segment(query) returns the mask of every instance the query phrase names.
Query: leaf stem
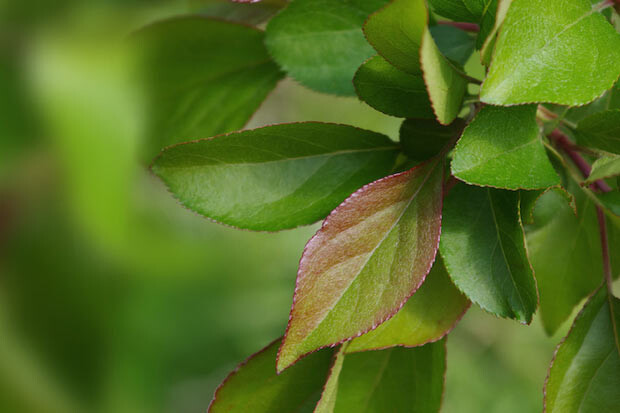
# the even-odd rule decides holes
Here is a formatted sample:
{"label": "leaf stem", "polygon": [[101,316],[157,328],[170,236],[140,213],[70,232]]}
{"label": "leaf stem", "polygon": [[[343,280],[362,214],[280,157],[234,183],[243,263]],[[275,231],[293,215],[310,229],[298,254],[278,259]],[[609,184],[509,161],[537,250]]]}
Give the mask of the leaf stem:
{"label": "leaf stem", "polygon": [[459,22],[447,21],[443,20],[441,21],[437,21],[437,25],[442,25],[451,26],[465,31],[478,33],[480,31],[480,27],[478,24],[466,22]]}
{"label": "leaf stem", "polygon": [[609,293],[611,294],[612,290],[612,286],[613,280],[609,253],[609,249],[606,224],[605,215],[601,207],[598,204],[596,207],[602,249],[603,266],[603,270],[605,279]]}

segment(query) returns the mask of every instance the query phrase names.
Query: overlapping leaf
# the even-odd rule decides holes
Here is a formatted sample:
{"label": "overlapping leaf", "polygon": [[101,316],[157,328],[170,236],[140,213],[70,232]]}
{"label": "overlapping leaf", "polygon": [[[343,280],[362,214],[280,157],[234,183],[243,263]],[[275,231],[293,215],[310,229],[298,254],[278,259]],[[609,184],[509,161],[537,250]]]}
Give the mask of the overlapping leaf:
{"label": "overlapping leaf", "polygon": [[620,154],[620,110],[611,110],[593,114],[580,121],[575,132],[578,144],[585,146],[617,154]]}
{"label": "overlapping leaf", "polygon": [[508,105],[537,102],[548,102],[574,106],[590,102],[612,87],[620,75],[620,36],[599,11],[604,2],[594,5],[588,0],[521,0],[512,2],[495,45],[495,51],[488,75],[481,89],[480,97],[483,102],[499,105]]}
{"label": "overlapping leaf", "polygon": [[489,106],[485,106],[465,130],[454,151],[454,158],[451,166],[453,174],[458,178],[471,184],[510,189],[538,189],[560,184],[560,179],[549,160],[540,137],[539,129],[535,119],[536,106],[523,106],[506,108]]}
{"label": "overlapping leaf", "polygon": [[277,125],[229,134],[170,147],[155,160],[152,169],[166,184],[170,190],[185,206],[213,220],[237,227],[258,230],[279,230],[312,223],[324,217],[357,188],[390,172],[397,154],[396,145],[384,135],[344,125],[307,122],[303,123]]}
{"label": "overlapping leaf", "polygon": [[247,26],[196,16],[191,16],[163,21],[146,27],[135,34],[132,40],[140,54],[142,78],[146,84],[147,100],[148,137],[146,155],[149,160],[164,146],[193,139],[204,138],[242,128],[268,94],[282,77],[282,73],[270,59],[263,44],[264,32]]}
{"label": "overlapping leaf", "polygon": [[424,283],[396,315],[373,330],[349,342],[345,351],[349,353],[370,350],[382,349],[397,346],[413,347],[436,341],[443,337],[452,329],[468,308],[470,304],[466,297],[453,285],[446,271],[442,260],[438,257]]}
{"label": "overlapping leaf", "polygon": [[361,27],[368,16],[385,4],[388,0],[294,0],[289,6],[270,21],[267,27],[266,46],[276,62],[292,77],[304,85],[320,92],[342,95],[354,95],[354,90],[351,81],[357,68],[375,53],[364,37]]}
{"label": "overlapping leaf", "polygon": [[309,352],[347,340],[372,329],[396,313],[404,303],[421,285],[435,259],[441,223],[443,164],[441,160],[435,159],[408,171],[381,179],[360,189],[330,214],[319,231],[308,243],[300,263],[294,300],[286,335],[279,354],[277,368],[281,371]]}
{"label": "overlapping leaf", "polygon": [[520,221],[518,204],[519,198],[518,192],[496,190],[469,186],[460,184],[452,189],[445,203],[440,250],[449,274],[456,286],[467,295],[470,300],[486,310],[498,316],[512,318],[524,323],[529,323],[537,306],[536,283],[526,254],[524,234]]}
{"label": "overlapping leaf", "polygon": [[232,0],[189,0],[189,5],[194,9],[204,16],[214,17],[231,21],[256,25],[266,21],[287,5],[287,0],[234,1]]}
{"label": "overlapping leaf", "polygon": [[496,0],[430,0],[429,2],[434,11],[443,16],[456,21],[462,21],[480,24],[480,31],[477,42],[479,49],[490,32],[493,30],[498,1]]}
{"label": "overlapping leaf", "polygon": [[439,153],[445,145],[457,137],[462,131],[464,127],[464,121],[458,120],[447,126],[439,124],[436,120],[416,119],[407,119],[402,124],[399,133],[402,150],[409,158],[415,161],[423,161],[431,158]]}
{"label": "overlapping leaf", "polygon": [[434,118],[434,116],[424,82],[421,74],[414,75],[403,72],[393,66],[380,56],[375,56],[363,64],[356,73],[353,81],[358,97],[377,110],[392,116],[405,117]]}
{"label": "overlapping leaf", "polygon": [[397,412],[437,412],[440,408],[444,384],[445,360],[445,340],[411,349],[399,348],[351,354],[339,354],[326,385],[322,399],[315,413],[337,413],[362,412],[370,413]]}
{"label": "overlapping leaf", "polygon": [[590,183],[595,181],[599,179],[603,179],[612,177],[620,175],[620,156],[606,156],[598,159],[593,163],[591,172],[586,181],[586,182]]}
{"label": "overlapping leaf", "polygon": [[610,412],[617,411],[620,404],[620,354],[618,330],[620,326],[620,300],[614,297],[607,297],[607,289],[601,288],[588,301],[575,321],[571,330],[566,338],[558,347],[545,386],[545,412]]}
{"label": "overlapping leaf", "polygon": [[267,413],[297,411],[311,411],[319,398],[324,384],[327,378],[333,353],[331,349],[317,352],[287,371],[277,375],[274,366],[277,350],[281,340],[277,340],[239,365],[235,371],[230,374],[218,388],[207,412],[212,413],[226,412],[231,413]]}
{"label": "overlapping leaf", "polygon": [[431,34],[438,48],[444,56],[461,67],[465,65],[475,48],[475,39],[469,34],[464,31],[452,26],[446,25],[438,25],[429,27]]}

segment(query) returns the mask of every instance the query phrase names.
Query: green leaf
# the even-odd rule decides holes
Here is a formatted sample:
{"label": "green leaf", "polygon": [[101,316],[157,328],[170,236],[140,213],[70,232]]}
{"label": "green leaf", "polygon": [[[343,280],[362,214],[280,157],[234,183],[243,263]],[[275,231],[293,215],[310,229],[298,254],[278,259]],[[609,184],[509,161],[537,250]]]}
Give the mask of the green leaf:
{"label": "green leaf", "polygon": [[312,406],[318,399],[330,367],[333,351],[329,350],[320,351],[299,362],[295,367],[277,375],[274,366],[277,350],[281,340],[277,340],[239,365],[222,383],[217,390],[207,412],[212,413],[226,412],[231,413],[259,413],[286,412],[299,411],[304,408],[310,407],[307,411],[311,411]]}
{"label": "green leaf", "polygon": [[490,63],[494,50],[498,31],[500,30],[512,0],[498,0],[492,29],[486,37],[482,45],[480,52],[481,58],[481,62],[487,67]]}
{"label": "green leaf", "polygon": [[464,31],[452,26],[446,25],[438,25],[436,26],[431,26],[430,29],[431,34],[438,48],[443,55],[460,66],[464,66],[473,52],[475,47],[475,39],[470,35]]}
{"label": "green leaf", "polygon": [[597,113],[596,113],[580,121],[575,132],[578,144],[584,146],[593,148],[617,154],[620,154],[620,110],[611,110]]}
{"label": "green leaf", "polygon": [[544,194],[550,191],[554,191],[559,195],[565,198],[566,202],[571,208],[576,217],[577,215],[577,209],[575,197],[564,188],[561,186],[557,186],[551,187],[542,190],[526,191],[520,191],[520,213],[523,224],[534,224],[534,211],[538,202]]}
{"label": "green leaf", "polygon": [[302,84],[320,92],[342,95],[354,95],[354,89],[351,81],[357,68],[366,60],[375,54],[372,48],[367,42],[361,29],[364,22],[369,15],[385,4],[388,0],[294,0],[289,6],[270,21],[267,27],[265,43],[274,60],[293,78]]}
{"label": "green leaf", "polygon": [[394,315],[423,282],[435,258],[440,231],[443,177],[443,162],[438,158],[413,169],[378,180],[360,189],[333,211],[316,234],[307,244],[300,263],[294,299],[286,335],[279,356],[277,368],[281,371],[309,352],[350,339],[374,328]]}
{"label": "green leaf", "polygon": [[204,16],[214,17],[230,21],[255,25],[262,23],[266,21],[287,5],[287,0],[272,0],[250,1],[245,2],[226,0],[189,0],[190,7]]}
{"label": "green leaf", "polygon": [[460,111],[463,99],[467,89],[467,81],[458,73],[456,69],[441,53],[437,47],[432,37],[428,28],[424,31],[420,54],[421,64],[425,81],[432,106],[438,121],[443,124],[449,124],[456,118]]}
{"label": "green leaf", "polygon": [[283,75],[271,60],[263,44],[263,32],[246,26],[195,16],[190,16],[163,21],[146,27],[131,37],[140,55],[141,72],[147,94],[147,141],[146,155],[149,160],[164,146],[188,140],[208,137],[242,128]]}
{"label": "green leaf", "polygon": [[456,286],[467,295],[469,299],[487,311],[502,317],[512,318],[524,323],[530,323],[537,306],[536,283],[526,254],[524,233],[521,225],[519,213],[519,192],[505,191],[461,185],[454,186],[445,202],[440,250],[449,274]]}
{"label": "green leaf", "polygon": [[384,135],[344,125],[308,122],[304,123],[275,125],[177,145],[166,149],[154,160],[152,171],[165,182],[169,189],[186,207],[218,222],[241,228],[272,231],[310,224],[323,218],[354,191],[363,185],[388,174],[393,166],[397,155],[397,146]]}
{"label": "green leaf", "polygon": [[413,75],[404,72],[394,67],[380,56],[375,56],[363,64],[356,73],[353,81],[358,97],[375,109],[392,116],[405,117],[434,118],[434,116],[424,82],[421,74]]}
{"label": "green leaf", "polygon": [[558,347],[545,384],[545,411],[549,413],[560,412],[610,412],[617,411],[620,404],[620,349],[618,345],[618,328],[620,324],[620,300],[614,297],[607,297],[607,290],[601,287],[588,301],[576,319],[568,335]]}
{"label": "green leaf", "polygon": [[333,401],[333,395],[337,395],[332,410],[317,408],[316,413],[341,413],[358,412],[373,413],[396,412],[438,412],[441,406],[446,362],[445,340],[411,349],[405,348],[394,348],[386,350],[365,352],[345,355],[340,353],[326,385],[324,396]]}
{"label": "green leaf", "polygon": [[508,105],[538,102],[548,102],[574,106],[590,102],[612,87],[620,75],[620,36],[599,12],[600,4],[593,6],[589,0],[521,0],[511,3],[495,45],[495,51],[488,75],[481,88],[480,98],[483,102],[500,105]]}
{"label": "green leaf", "polygon": [[426,279],[420,288],[393,317],[373,330],[351,341],[346,348],[347,353],[388,348],[398,346],[413,347],[436,341],[448,334],[468,309],[470,304],[469,300],[453,285],[441,259],[438,257]]}
{"label": "green leaf", "polygon": [[372,15],[364,25],[364,32],[369,42],[377,51],[380,55],[397,68],[408,73],[416,75],[421,73],[419,52],[421,45],[421,41],[427,22],[427,12],[424,0],[394,0]]}
{"label": "green leaf", "polygon": [[620,193],[617,189],[611,192],[601,193],[597,193],[596,195],[599,201],[602,205],[604,209],[608,211],[615,216],[620,217]]}
{"label": "green leaf", "polygon": [[[570,315],[577,304],[601,283],[603,271],[601,260],[600,241],[595,206],[580,189],[573,186],[568,188],[576,199],[578,215],[576,216],[564,197],[554,191],[548,192],[541,197],[534,211],[534,225],[527,227],[527,243],[530,260],[535,273],[540,297],[540,315],[544,328],[549,335],[553,334]],[[620,269],[620,225],[617,220],[609,220],[608,228],[609,248],[613,268]]]}
{"label": "green leaf", "polygon": [[399,132],[401,145],[403,152],[411,159],[415,161],[423,161],[432,158],[441,152],[442,148],[460,134],[465,126],[463,121],[459,119],[447,126],[441,125],[436,120],[414,119],[406,119],[402,124]]}
{"label": "green leaf", "polygon": [[490,0],[429,0],[430,5],[435,12],[444,17],[457,21],[464,21],[478,23]]}
{"label": "green leaf", "polygon": [[591,183],[599,179],[604,179],[620,175],[620,156],[616,155],[614,156],[608,156],[602,157],[596,160],[592,166],[591,172],[586,181],[587,183]]}
{"label": "green leaf", "polygon": [[536,115],[536,107],[531,105],[507,108],[488,106],[483,107],[475,118],[465,130],[454,151],[454,158],[451,166],[453,174],[459,179],[471,184],[510,189],[540,189],[560,184],[560,179],[548,158],[539,134],[539,129],[535,119]]}

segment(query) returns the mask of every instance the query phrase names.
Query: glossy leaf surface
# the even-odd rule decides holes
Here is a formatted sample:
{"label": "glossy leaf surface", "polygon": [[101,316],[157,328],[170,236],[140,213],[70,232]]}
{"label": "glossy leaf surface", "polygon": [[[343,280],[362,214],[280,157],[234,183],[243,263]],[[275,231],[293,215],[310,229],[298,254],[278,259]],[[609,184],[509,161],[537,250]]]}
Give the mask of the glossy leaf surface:
{"label": "glossy leaf surface", "polygon": [[[444,384],[444,374],[446,365],[445,340],[411,349],[399,348],[342,355],[340,368],[333,369],[326,387],[332,394],[337,393],[333,413],[363,412],[368,413],[399,412],[437,412],[440,408]],[[326,410],[319,410],[320,413],[333,412]]]}
{"label": "glossy leaf surface", "polygon": [[620,301],[615,297],[608,299],[606,288],[601,288],[586,304],[574,323],[572,328],[565,340],[558,346],[545,387],[545,411],[550,413],[557,412],[616,412],[620,404],[620,349],[618,345],[618,327],[620,323]]}
{"label": "glossy leaf surface", "polygon": [[[575,188],[570,188],[577,201],[577,216],[562,196],[552,190],[541,197],[534,211],[534,225],[527,226],[527,241],[529,257],[535,273],[540,297],[540,315],[544,328],[549,335],[553,334],[570,315],[576,305],[601,283],[603,271],[601,260],[600,241],[595,206],[581,191]],[[620,263],[620,234],[618,221],[610,220],[608,227],[609,248],[612,261],[612,268],[616,268],[616,276]]]}
{"label": "glossy leaf surface", "polygon": [[597,149],[617,154],[620,154],[620,110],[611,110],[594,114],[580,121],[577,128],[576,133],[577,141],[580,145]]}
{"label": "glossy leaf surface", "polygon": [[265,413],[295,411],[312,411],[312,407],[318,400],[329,371],[333,350],[326,350],[315,353],[287,371],[277,375],[274,366],[277,350],[281,340],[277,340],[239,365],[224,381],[218,388],[207,412],[212,413],[226,412],[231,413]]}
{"label": "glossy leaf surface", "polygon": [[320,92],[342,95],[354,95],[354,89],[351,81],[357,68],[375,53],[364,37],[361,27],[369,15],[386,4],[387,0],[294,0],[289,6],[270,21],[267,27],[266,46],[277,63],[293,78],[302,84]]}
{"label": "glossy leaf surface", "polygon": [[469,186],[461,184],[451,190],[445,202],[440,250],[449,274],[456,286],[467,295],[470,300],[489,312],[502,317],[512,318],[524,323],[529,323],[537,306],[537,297],[536,284],[526,253],[524,235],[520,220],[518,204],[520,195],[516,192],[505,191]]}
{"label": "glossy leaf surface", "polygon": [[488,75],[482,87],[480,97],[483,102],[498,105],[508,105],[538,102],[548,102],[574,106],[590,102],[611,88],[620,75],[620,36],[599,11],[601,3],[594,5],[588,0],[520,0],[513,1],[507,13],[495,45],[495,51]]}
{"label": "glossy leaf surface", "polygon": [[304,123],[277,125],[225,135],[174,146],[167,149],[155,160],[152,169],[166,184],[171,192],[187,207],[213,220],[237,227],[258,230],[278,230],[312,223],[324,217],[350,194],[361,186],[390,172],[397,154],[395,144],[383,135],[345,125],[308,122]]}
{"label": "glossy leaf surface", "polygon": [[413,75],[401,71],[393,66],[380,56],[375,56],[363,64],[356,73],[353,82],[359,98],[375,109],[392,116],[405,117],[434,118],[434,116],[423,79],[421,74]]}
{"label": "glossy leaf surface", "polygon": [[278,359],[278,370],[283,370],[305,354],[320,348],[344,341],[370,330],[394,315],[423,282],[435,258],[441,223],[443,163],[437,159],[407,171],[381,179],[360,189],[333,211],[313,238],[308,242],[300,263],[295,294],[287,331]]}
{"label": "glossy leaf surface", "polygon": [[538,189],[560,184],[560,179],[548,158],[539,134],[539,129],[535,119],[537,109],[533,106],[523,106],[506,108],[489,106],[485,106],[465,130],[454,151],[454,158],[451,166],[453,174],[459,179],[471,184],[510,189]]}
{"label": "glossy leaf surface", "polygon": [[348,353],[371,350],[382,349],[397,346],[413,347],[436,341],[446,335],[458,322],[470,305],[469,300],[453,285],[441,259],[438,257],[424,283],[396,315],[373,330],[349,342],[346,349]]}
{"label": "glossy leaf surface", "polygon": [[462,131],[464,126],[464,122],[458,120],[447,126],[439,124],[436,120],[416,119],[407,119],[402,124],[399,132],[402,149],[409,158],[416,161],[421,161],[429,159],[439,153],[445,145],[457,137]]}
{"label": "glossy leaf surface", "polygon": [[190,16],[163,21],[146,27],[135,34],[131,40],[140,53],[142,78],[146,84],[149,120],[147,132],[148,139],[146,156],[150,160],[165,146],[194,139],[204,138],[242,128],[276,84],[282,77],[282,73],[271,60],[263,44],[264,32],[246,26],[197,16]]}

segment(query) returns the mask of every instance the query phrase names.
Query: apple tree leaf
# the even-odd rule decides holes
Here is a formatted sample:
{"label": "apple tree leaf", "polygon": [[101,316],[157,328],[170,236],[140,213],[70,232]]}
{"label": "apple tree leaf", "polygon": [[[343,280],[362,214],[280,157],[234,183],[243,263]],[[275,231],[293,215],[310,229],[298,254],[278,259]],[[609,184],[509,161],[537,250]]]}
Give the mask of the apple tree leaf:
{"label": "apple tree leaf", "polygon": [[404,153],[411,159],[415,161],[423,161],[431,158],[437,155],[445,145],[459,136],[465,126],[463,121],[458,119],[449,125],[442,125],[433,119],[406,119],[401,125],[399,134],[401,146]]}
{"label": "apple tree leaf", "polygon": [[620,155],[613,155],[611,156],[605,156],[598,159],[593,163],[591,172],[586,181],[587,183],[591,183],[595,181],[600,179],[604,179],[620,175]]}
{"label": "apple tree leaf", "polygon": [[575,132],[578,144],[584,146],[597,149],[616,154],[620,154],[620,110],[610,110],[593,114],[580,121]]}

